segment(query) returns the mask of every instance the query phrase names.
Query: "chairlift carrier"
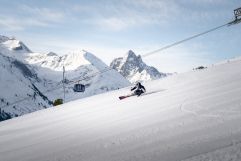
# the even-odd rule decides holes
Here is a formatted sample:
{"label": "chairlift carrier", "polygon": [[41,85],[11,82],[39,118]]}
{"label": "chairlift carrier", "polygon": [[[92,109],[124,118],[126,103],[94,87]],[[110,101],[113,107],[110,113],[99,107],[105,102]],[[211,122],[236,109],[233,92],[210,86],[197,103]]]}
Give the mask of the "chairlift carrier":
{"label": "chairlift carrier", "polygon": [[235,20],[237,20],[240,16],[241,18],[241,7],[239,8],[238,8],[234,10]]}
{"label": "chairlift carrier", "polygon": [[241,7],[234,10],[234,12],[235,20],[232,21],[228,23],[228,25],[232,25],[237,24],[241,22]]}
{"label": "chairlift carrier", "polygon": [[84,92],[85,90],[85,85],[78,83],[76,84],[75,84],[73,89],[75,93],[76,92]]}

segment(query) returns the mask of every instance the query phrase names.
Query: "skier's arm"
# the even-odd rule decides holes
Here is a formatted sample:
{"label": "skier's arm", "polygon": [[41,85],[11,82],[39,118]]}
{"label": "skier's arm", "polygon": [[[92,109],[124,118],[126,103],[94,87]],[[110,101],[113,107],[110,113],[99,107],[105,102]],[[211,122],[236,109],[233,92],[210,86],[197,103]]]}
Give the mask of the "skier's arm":
{"label": "skier's arm", "polygon": [[145,93],[146,91],[146,90],[144,86],[142,86],[142,87],[144,91]]}
{"label": "skier's arm", "polygon": [[146,92],[146,88],[143,86],[144,91]]}
{"label": "skier's arm", "polygon": [[131,87],[131,91],[135,90],[137,87],[136,86],[132,88]]}

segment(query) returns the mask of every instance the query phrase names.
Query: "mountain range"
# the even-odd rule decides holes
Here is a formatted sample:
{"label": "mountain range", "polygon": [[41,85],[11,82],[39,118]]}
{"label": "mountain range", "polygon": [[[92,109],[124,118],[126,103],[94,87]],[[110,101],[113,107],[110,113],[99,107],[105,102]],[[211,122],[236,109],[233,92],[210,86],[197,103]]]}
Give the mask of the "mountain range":
{"label": "mountain range", "polygon": [[[27,47],[22,41],[4,36],[0,36],[0,85],[1,89],[0,98],[0,121],[19,116],[45,108],[52,107],[54,99],[65,99],[62,101],[66,102],[118,89],[129,86],[133,83],[140,81],[144,82],[146,81],[158,79],[167,76],[168,74],[159,72],[156,68],[146,65],[142,60],[141,55],[137,56],[131,49],[124,57],[117,58],[112,61],[109,68],[104,62],[88,51],[82,50],[77,50],[61,56],[53,52],[43,53],[34,52]],[[86,87],[84,92],[74,92],[73,88],[75,84],[82,84]]]}

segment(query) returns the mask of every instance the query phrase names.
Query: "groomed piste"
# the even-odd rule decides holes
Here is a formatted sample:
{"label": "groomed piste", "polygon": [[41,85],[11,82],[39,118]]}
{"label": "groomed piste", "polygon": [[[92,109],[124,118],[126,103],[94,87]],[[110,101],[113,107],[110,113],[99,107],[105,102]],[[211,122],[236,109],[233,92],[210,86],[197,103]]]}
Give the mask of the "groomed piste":
{"label": "groomed piste", "polygon": [[118,99],[119,95],[124,95],[130,93],[130,87],[82,99],[51,108],[43,110],[5,121],[0,123],[0,160],[3,161],[178,161],[182,160],[191,161],[198,161],[209,160],[216,161],[241,160],[241,128],[240,124],[241,120],[241,59],[237,58],[229,61],[214,65],[202,70],[197,70],[175,75],[162,79],[148,82],[144,84],[149,94],[138,97],[130,97],[123,100]]}

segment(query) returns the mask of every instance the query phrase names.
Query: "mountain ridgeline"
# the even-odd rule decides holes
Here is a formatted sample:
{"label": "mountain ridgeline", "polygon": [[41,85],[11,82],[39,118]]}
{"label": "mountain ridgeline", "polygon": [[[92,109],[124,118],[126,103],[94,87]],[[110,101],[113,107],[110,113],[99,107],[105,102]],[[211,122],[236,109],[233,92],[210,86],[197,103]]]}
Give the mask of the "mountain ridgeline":
{"label": "mountain ridgeline", "polygon": [[127,79],[132,83],[134,83],[138,81],[146,81],[158,79],[165,77],[169,75],[168,73],[162,73],[160,72],[155,68],[151,66],[149,66],[143,62],[141,56],[139,55],[137,56],[134,52],[130,50],[124,57],[117,58],[112,61],[110,65],[110,67],[114,69]]}

